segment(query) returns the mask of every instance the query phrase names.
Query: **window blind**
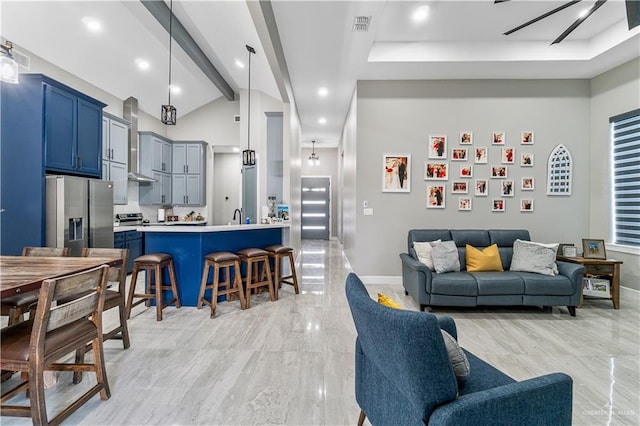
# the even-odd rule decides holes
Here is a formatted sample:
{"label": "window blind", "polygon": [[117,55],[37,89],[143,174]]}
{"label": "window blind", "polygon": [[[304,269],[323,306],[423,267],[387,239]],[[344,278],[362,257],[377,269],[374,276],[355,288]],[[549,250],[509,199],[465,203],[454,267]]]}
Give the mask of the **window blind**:
{"label": "window blind", "polygon": [[614,213],[614,242],[621,245],[640,246],[640,109],[610,118],[613,155],[613,191]]}

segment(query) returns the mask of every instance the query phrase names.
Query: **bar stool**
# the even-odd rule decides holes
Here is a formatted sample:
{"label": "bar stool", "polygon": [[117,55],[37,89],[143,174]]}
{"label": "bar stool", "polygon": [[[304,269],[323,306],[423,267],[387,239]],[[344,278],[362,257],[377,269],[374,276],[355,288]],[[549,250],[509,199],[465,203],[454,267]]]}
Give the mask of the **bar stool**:
{"label": "bar stool", "polygon": [[[265,250],[269,253],[269,257],[274,261],[274,289],[277,300],[279,290],[282,284],[288,284],[294,287],[295,294],[299,294],[299,290],[292,248],[279,244],[266,247]],[[289,259],[291,274],[287,275],[282,275],[281,261],[285,256]]]}
{"label": "bar stool", "polygon": [[[258,248],[248,248],[239,251],[240,260],[246,264],[245,289],[245,299],[247,309],[250,305],[250,295],[252,290],[267,286],[269,292],[271,301],[276,300],[269,260],[268,252]],[[259,273],[262,262],[262,274]]]}
{"label": "bar stool", "polygon": [[[203,304],[208,304],[211,308],[210,318],[214,318],[217,304],[217,299],[219,295],[227,295],[227,301],[231,301],[230,296],[237,294],[240,300],[241,309],[243,310],[247,308],[245,300],[240,269],[240,257],[234,253],[226,252],[214,252],[205,256],[205,262],[197,305],[197,309],[201,309]],[[214,270],[212,283],[207,286],[207,281],[210,267]],[[211,302],[205,298],[205,290],[212,289]],[[221,282],[219,277],[222,271],[225,276],[225,280]],[[231,281],[231,267],[233,267],[234,276],[233,281]],[[221,283],[225,289],[220,289]]]}
{"label": "bar stool", "polygon": [[[127,307],[127,319],[130,318],[132,308],[145,301],[146,306],[150,306],[151,300],[155,299],[157,321],[162,321],[162,310],[175,302],[176,308],[182,307],[177,289],[175,273],[172,256],[164,253],[153,253],[141,256],[135,259],[128,296]],[[139,270],[144,270],[146,274],[145,279],[145,293],[135,293],[136,282]],[[167,267],[170,280],[170,285],[162,284],[162,269]],[[172,299],[163,303],[163,290],[172,290]],[[153,272],[155,276],[153,282],[151,280],[151,273]],[[133,302],[134,297],[142,299],[135,302]]]}

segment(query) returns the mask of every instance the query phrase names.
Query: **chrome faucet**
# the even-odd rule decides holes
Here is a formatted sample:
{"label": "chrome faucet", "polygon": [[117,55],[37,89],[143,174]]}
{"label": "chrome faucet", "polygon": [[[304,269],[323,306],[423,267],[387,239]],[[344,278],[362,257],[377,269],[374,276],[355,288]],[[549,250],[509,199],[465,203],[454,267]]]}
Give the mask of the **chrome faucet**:
{"label": "chrome faucet", "polygon": [[240,209],[235,209],[234,212],[233,216],[233,220],[236,220],[236,213],[238,216],[238,223],[239,225],[242,224],[242,210]]}

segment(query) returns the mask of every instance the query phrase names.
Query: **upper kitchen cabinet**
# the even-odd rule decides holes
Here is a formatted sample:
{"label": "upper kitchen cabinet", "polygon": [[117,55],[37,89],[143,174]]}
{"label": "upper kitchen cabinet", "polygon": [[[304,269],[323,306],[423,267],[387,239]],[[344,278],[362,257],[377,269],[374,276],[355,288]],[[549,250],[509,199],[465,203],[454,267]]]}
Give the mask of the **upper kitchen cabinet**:
{"label": "upper kitchen cabinet", "polygon": [[102,179],[113,181],[114,204],[127,204],[128,200],[128,140],[129,122],[104,112],[102,120],[102,160],[103,164]]}
{"label": "upper kitchen cabinet", "polygon": [[64,173],[97,178],[101,177],[102,128],[102,111],[104,104],[60,83],[41,75],[30,75],[20,84],[32,84],[42,89],[42,95],[40,99],[25,100],[39,103],[44,110],[43,135],[43,141],[45,148],[45,166],[47,171]]}
{"label": "upper kitchen cabinet", "polygon": [[168,139],[156,134],[152,132],[139,132],[139,172],[144,175],[153,177],[156,181],[152,183],[139,183],[139,205],[162,205],[171,204],[172,199],[171,180],[172,142]]}
{"label": "upper kitchen cabinet", "polygon": [[174,205],[183,205],[200,206],[205,204],[205,193],[206,171],[205,164],[207,143],[203,141],[175,141],[173,144],[172,189],[172,200]]}
{"label": "upper kitchen cabinet", "polygon": [[0,83],[0,141],[0,179],[3,183],[0,187],[0,227],[2,231],[0,242],[0,255],[20,255],[23,246],[45,246],[45,172],[50,171],[101,178],[102,109],[104,104],[41,74],[22,74],[18,85]]}

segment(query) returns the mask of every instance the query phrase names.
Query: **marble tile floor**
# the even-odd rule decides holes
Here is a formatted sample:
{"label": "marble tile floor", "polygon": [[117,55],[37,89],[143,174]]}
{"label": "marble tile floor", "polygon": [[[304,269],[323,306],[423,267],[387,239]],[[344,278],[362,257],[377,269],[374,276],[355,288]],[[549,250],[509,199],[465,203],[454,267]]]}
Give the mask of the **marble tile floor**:
{"label": "marble tile floor", "polygon": [[[253,297],[251,309],[240,311],[238,302],[220,304],[216,318],[210,320],[208,310],[166,308],[163,322],[155,322],[155,308],[136,307],[129,323],[132,347],[124,351],[119,340],[105,342],[105,358],[112,395],[106,402],[95,397],[64,422],[70,425],[348,425],[356,423],[359,411],[354,395],[354,350],[355,331],[344,293],[344,282],[350,267],[339,243],[333,241],[305,241],[299,257],[298,275],[301,282],[301,295],[294,295],[292,287],[284,286],[278,301],[270,302],[266,293]],[[461,345],[518,380],[558,371],[566,372],[574,378],[573,425],[640,425],[640,293],[624,289],[621,296],[621,310],[614,310],[609,301],[589,300],[571,318],[565,308],[553,308],[550,312],[535,308],[437,309],[432,313],[451,316],[456,320]],[[47,394],[49,411],[54,413],[67,397],[94,383],[90,374],[81,385],[71,385],[70,373],[58,373],[58,382]],[[399,284],[367,285],[373,298],[378,291],[386,293],[407,309],[418,310],[417,306]],[[29,419],[2,417],[1,425],[25,425],[31,423]],[[105,315],[105,323],[116,322],[115,309]],[[14,402],[24,401],[24,397],[15,397]]]}

